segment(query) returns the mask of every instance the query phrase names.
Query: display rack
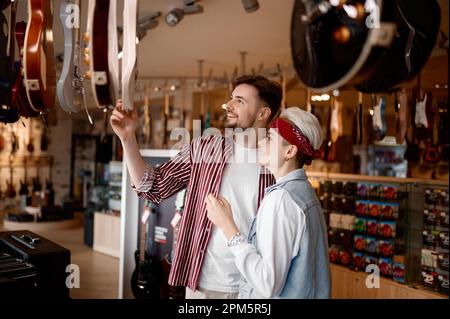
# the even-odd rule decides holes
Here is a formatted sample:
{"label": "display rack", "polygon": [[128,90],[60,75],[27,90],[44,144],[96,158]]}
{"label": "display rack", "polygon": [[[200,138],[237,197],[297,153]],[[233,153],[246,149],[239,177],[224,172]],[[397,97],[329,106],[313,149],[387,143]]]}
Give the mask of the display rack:
{"label": "display rack", "polygon": [[[447,213],[447,229],[439,229],[440,233],[446,234],[448,243],[448,183],[441,181],[435,181],[406,178],[399,178],[327,173],[307,172],[312,184],[316,189],[323,208],[329,230],[330,261],[336,264],[350,269],[364,272],[368,264],[378,264],[381,276],[409,287],[419,287],[423,290],[425,282],[422,277],[423,267],[423,246],[424,212],[428,208],[425,199],[426,190],[441,190],[447,197],[447,201],[441,202],[439,206],[440,212]],[[447,250],[447,272],[437,272],[436,268],[432,269],[434,281],[430,289],[448,294],[444,287],[446,279],[448,284],[448,247]],[[437,251],[435,257],[446,258],[442,251]]]}

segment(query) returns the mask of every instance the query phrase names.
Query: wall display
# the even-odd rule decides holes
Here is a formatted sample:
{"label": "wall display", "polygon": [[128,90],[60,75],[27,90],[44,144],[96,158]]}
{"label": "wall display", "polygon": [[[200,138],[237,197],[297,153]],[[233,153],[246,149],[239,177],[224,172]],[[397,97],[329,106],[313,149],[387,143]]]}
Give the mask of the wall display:
{"label": "wall display", "polygon": [[447,294],[449,293],[449,266],[448,268],[449,256],[449,190],[441,188],[431,187],[427,187],[424,193],[423,228],[422,235],[421,268],[421,276],[423,285],[434,290]]}
{"label": "wall display", "polygon": [[428,287],[439,293],[448,293],[448,253],[449,241],[448,184],[437,182],[433,185],[424,180],[398,178],[368,177],[354,175],[332,174],[325,175],[312,172],[307,173],[321,203],[328,228],[330,262],[359,271],[365,271],[367,266],[371,264],[378,266],[382,276],[412,287]]}

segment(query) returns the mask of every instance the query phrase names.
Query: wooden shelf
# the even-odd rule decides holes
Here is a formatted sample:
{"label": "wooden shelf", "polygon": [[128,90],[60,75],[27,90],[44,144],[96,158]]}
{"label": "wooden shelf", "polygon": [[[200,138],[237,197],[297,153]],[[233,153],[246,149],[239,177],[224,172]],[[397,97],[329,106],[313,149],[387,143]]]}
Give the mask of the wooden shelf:
{"label": "wooden shelf", "polygon": [[354,271],[342,266],[331,264],[332,284],[332,298],[335,299],[446,299],[449,297],[442,294],[420,287],[422,286],[414,287],[399,283],[387,278],[381,277],[380,280],[380,287],[371,289],[366,287],[365,283],[368,273],[360,271]]}

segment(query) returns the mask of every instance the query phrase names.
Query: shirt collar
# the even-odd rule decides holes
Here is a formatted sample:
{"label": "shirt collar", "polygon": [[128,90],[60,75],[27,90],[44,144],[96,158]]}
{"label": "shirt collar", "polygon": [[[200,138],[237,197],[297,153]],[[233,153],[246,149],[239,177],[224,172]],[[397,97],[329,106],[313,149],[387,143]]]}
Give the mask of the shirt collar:
{"label": "shirt collar", "polygon": [[303,169],[297,169],[284,176],[277,179],[275,184],[267,188],[266,189],[266,194],[277,188],[281,187],[287,183],[287,182],[295,180],[307,180],[307,176],[305,170]]}

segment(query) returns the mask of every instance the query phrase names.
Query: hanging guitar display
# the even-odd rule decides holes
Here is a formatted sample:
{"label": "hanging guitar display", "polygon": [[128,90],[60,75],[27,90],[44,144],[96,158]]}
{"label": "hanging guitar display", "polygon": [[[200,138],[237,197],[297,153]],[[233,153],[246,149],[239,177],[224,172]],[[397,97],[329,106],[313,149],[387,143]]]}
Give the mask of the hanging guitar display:
{"label": "hanging guitar display", "polygon": [[[139,250],[135,251],[136,268],[133,272],[131,279],[131,285],[133,293],[136,299],[159,299],[160,293],[159,281],[161,270],[161,264],[154,256],[153,251],[155,246],[154,237],[154,221],[157,218],[152,218],[152,215],[156,215],[156,206],[149,201],[144,201],[144,210],[141,216],[140,223],[140,235]],[[149,234],[148,239],[150,242],[150,252],[147,254],[146,247],[146,240],[148,233],[149,223],[153,231]]]}
{"label": "hanging guitar display", "polygon": [[364,126],[363,121],[364,117],[363,100],[363,96],[361,92],[358,92],[358,105],[357,105],[354,113],[353,134],[353,144],[356,145],[362,145],[363,141],[363,132]]}
{"label": "hanging guitar display", "polygon": [[397,119],[396,121],[397,125],[397,129],[396,140],[397,144],[404,144],[407,130],[408,108],[408,98],[407,93],[405,89],[403,89],[398,96],[398,101],[396,101],[396,107]]}
{"label": "hanging guitar display", "polygon": [[175,202],[175,213],[171,223],[173,230],[172,248],[170,254],[164,256],[162,262],[164,274],[162,282],[162,298],[177,299],[185,299],[185,287],[181,286],[172,286],[168,284],[168,280],[170,273],[173,257],[175,253],[177,245],[178,235],[180,225],[187,191],[184,189],[178,193]]}
{"label": "hanging guitar display", "polygon": [[70,10],[76,6],[79,14],[81,11],[81,2],[78,0],[72,1],[66,0],[61,3],[60,10],[60,19],[64,34],[64,62],[60,77],[57,84],[57,94],[60,106],[65,111],[69,113],[77,113],[81,108],[83,103],[85,102],[83,80],[81,73],[81,48],[80,37],[81,21],[69,21],[70,17],[75,13]]}
{"label": "hanging guitar display", "polygon": [[438,128],[439,136],[440,154],[441,160],[445,162],[449,162],[449,138],[448,134],[449,130],[448,107],[448,104],[443,103],[439,105],[439,130]]}
{"label": "hanging guitar display", "polygon": [[7,181],[7,185],[6,194],[5,192],[6,197],[11,199],[15,198],[17,194],[14,186],[13,177],[13,169],[12,165],[13,161],[11,156],[10,155],[9,162],[10,175],[10,179],[11,180]]}
{"label": "hanging guitar display", "polygon": [[370,76],[374,72],[382,57],[388,51],[394,37],[395,30],[394,13],[395,7],[393,1],[370,0],[364,1],[355,1],[343,7],[343,1],[338,2],[315,0],[295,0],[291,24],[291,50],[295,69],[303,83],[317,92],[326,92],[346,86],[351,86],[359,83]]}
{"label": "hanging guitar display", "polygon": [[436,44],[440,26],[440,8],[437,0],[418,0],[414,1],[406,0],[392,0],[390,1],[383,1],[383,5],[391,1],[394,5],[394,12],[396,28],[395,37],[390,48],[382,58],[376,70],[366,79],[355,87],[362,92],[386,92],[403,84],[411,80],[417,76],[427,61],[432,51]]}
{"label": "hanging guitar display", "polygon": [[1,10],[0,13],[0,123],[16,123],[19,119],[19,115],[16,109],[13,105],[13,87],[17,74],[14,64],[14,54],[15,50],[14,37],[14,28],[17,5],[17,1],[13,2],[9,1],[3,1],[2,6],[2,10],[10,6],[9,20],[8,21]]}
{"label": "hanging guitar display", "polygon": [[318,92],[324,92],[343,87],[355,87],[362,92],[371,93],[388,91],[415,76],[426,62],[435,44],[440,23],[440,10],[436,1],[423,0],[417,1],[396,0],[386,1],[378,0],[344,1],[310,0],[295,0],[291,26],[291,49],[295,68],[303,83]]}
{"label": "hanging guitar display", "polygon": [[[27,28],[25,36],[23,64],[24,66],[24,81],[28,99],[32,108],[43,115],[54,107],[55,100],[56,78],[56,74],[54,48],[52,27],[53,23],[53,0],[28,0],[28,17]],[[45,115],[43,118],[46,121]]]}
{"label": "hanging guitar display", "polygon": [[97,107],[104,108],[114,105],[117,99],[119,87],[118,66],[118,49],[117,28],[116,9],[117,7],[116,0],[89,0],[88,8],[87,31],[84,35],[84,41],[87,46],[84,50],[84,62],[89,66],[89,70],[85,75],[86,78],[91,80],[93,96]]}
{"label": "hanging guitar display", "polygon": [[122,77],[122,99],[125,110],[133,110],[134,106],[134,96],[137,77],[138,76],[137,69],[137,50],[138,52],[137,35],[138,5],[138,0],[128,0],[123,13],[123,32]]}
{"label": "hanging guitar display", "polygon": [[19,70],[13,88],[12,87],[13,104],[19,115],[27,118],[31,118],[36,117],[40,115],[30,104],[24,84],[23,71],[23,54],[25,37],[26,27],[26,23],[22,21],[17,23],[15,29],[15,35],[19,51]]}
{"label": "hanging guitar display", "polygon": [[373,140],[378,141],[382,140],[386,135],[387,129],[387,125],[385,116],[386,108],[386,98],[383,96],[379,97],[377,102],[377,96],[374,94],[371,95],[372,105],[371,113],[372,123],[372,136]]}

